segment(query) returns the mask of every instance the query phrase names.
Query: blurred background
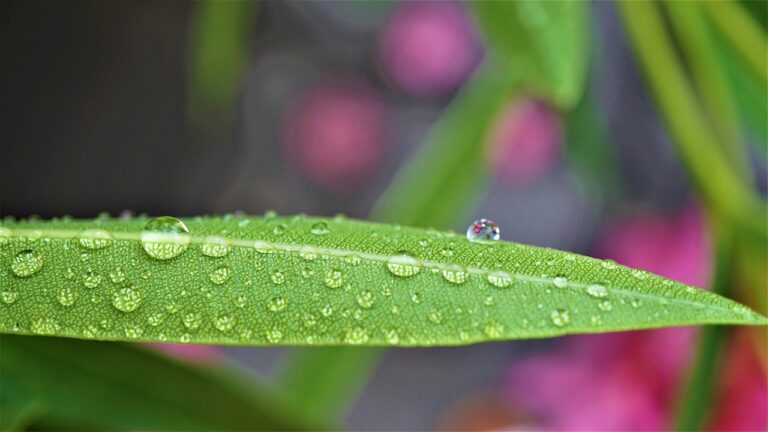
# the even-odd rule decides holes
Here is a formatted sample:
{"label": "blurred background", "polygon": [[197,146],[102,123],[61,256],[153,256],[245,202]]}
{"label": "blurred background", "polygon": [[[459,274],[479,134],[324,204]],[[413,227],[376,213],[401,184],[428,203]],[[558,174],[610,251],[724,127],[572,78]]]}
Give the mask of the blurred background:
{"label": "blurred background", "polygon": [[[279,213],[336,214],[463,230],[476,217],[492,218],[501,228],[503,239],[608,258],[705,288],[712,278],[713,243],[705,216],[634,53],[616,4],[593,2],[584,21],[583,90],[563,104],[533,86],[498,95],[491,110],[459,106],[479,75],[502,83],[516,71],[485,68],[492,49],[468,6],[459,2],[265,1],[260,2],[4,1],[0,9],[0,213],[6,217],[95,217],[99,212],[185,215],[240,212],[260,214],[271,208]],[[388,350],[348,411],[343,424],[354,430],[548,429],[553,430],[652,430],[667,429],[694,345],[696,329],[680,328],[536,341],[489,343],[465,347]],[[768,413],[764,355],[753,350],[749,335],[735,331],[715,384],[720,389],[710,428],[728,430],[765,430]],[[434,218],[409,220],[393,214],[404,181],[418,198],[421,183],[429,183],[429,167],[415,183],[406,162],[434,158],[440,165],[440,136],[470,136],[474,129],[481,131],[470,143],[481,156],[453,166],[458,189],[468,188],[456,204]],[[744,175],[760,196],[766,195],[766,93],[736,84],[733,88],[746,155]],[[193,362],[239,362],[267,380],[279,373],[287,348],[162,347]],[[747,16],[764,35],[766,18],[764,2],[743,2]],[[724,55],[718,60],[731,65],[729,83],[742,81],[738,62]],[[537,22],[536,6],[522,8],[525,19]]]}

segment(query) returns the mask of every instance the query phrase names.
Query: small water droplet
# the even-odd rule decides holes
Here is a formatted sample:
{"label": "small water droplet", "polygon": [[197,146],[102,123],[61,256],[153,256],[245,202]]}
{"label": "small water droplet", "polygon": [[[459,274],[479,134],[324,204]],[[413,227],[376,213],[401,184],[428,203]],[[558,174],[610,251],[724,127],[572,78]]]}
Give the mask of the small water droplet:
{"label": "small water droplet", "polygon": [[168,216],[161,216],[150,220],[145,226],[141,236],[141,241],[144,249],[149,256],[158,260],[167,260],[176,257],[186,250],[190,241],[189,231],[185,224],[178,219]]}
{"label": "small water droplet", "polygon": [[4,245],[8,243],[12,235],[12,231],[10,229],[0,226],[0,246]]}
{"label": "small water droplet", "polygon": [[164,320],[165,317],[163,313],[158,312],[149,316],[147,320],[148,322],[151,326],[156,327],[162,324]]}
{"label": "small water droplet", "polygon": [[359,327],[353,327],[346,332],[344,339],[345,342],[351,344],[363,344],[369,341],[369,335],[366,329]]}
{"label": "small water droplet", "polygon": [[105,248],[111,245],[112,241],[112,235],[108,231],[101,229],[90,229],[82,232],[79,238],[79,242],[82,247],[95,250]]}
{"label": "small water droplet", "polygon": [[312,327],[316,325],[317,321],[316,317],[312,314],[310,313],[307,313],[303,314],[303,322],[305,327]]}
{"label": "small water droplet", "polygon": [[189,312],[183,316],[182,320],[183,324],[187,329],[191,330],[195,330],[199,328],[202,323],[202,317],[200,313],[194,312]]}
{"label": "small water droplet", "polygon": [[215,284],[219,285],[223,284],[228,281],[231,276],[231,272],[228,266],[219,266],[214,270],[210,272],[208,276],[210,281]]}
{"label": "small water droplet", "polygon": [[500,239],[500,228],[492,221],[484,217],[473,222],[468,228],[466,233],[467,237],[470,241],[480,241],[489,240],[494,241]]}
{"label": "small water droplet", "polygon": [[274,284],[279,285],[283,284],[285,281],[285,276],[282,272],[278,271],[276,271],[271,275],[271,279]]}
{"label": "small water droplet", "polygon": [[2,299],[3,303],[8,304],[12,304],[16,302],[19,296],[19,294],[15,287],[5,287],[1,293],[0,291],[0,299]]}
{"label": "small water droplet", "polygon": [[73,305],[77,299],[77,294],[75,290],[68,286],[59,288],[56,297],[59,303],[63,306],[68,307]]}
{"label": "small water droplet", "polygon": [[356,299],[359,306],[365,309],[371,308],[374,304],[376,300],[375,295],[370,290],[366,290],[357,294]]}
{"label": "small water droplet", "polygon": [[34,320],[31,325],[30,330],[34,333],[44,335],[50,335],[55,333],[59,331],[60,326],[56,320],[50,317],[45,317]]}
{"label": "small water droplet", "polygon": [[442,274],[445,279],[450,282],[454,284],[462,284],[466,282],[469,275],[466,270],[462,266],[454,265],[456,266],[451,266],[442,270]]}
{"label": "small water droplet", "polygon": [[102,276],[92,271],[87,271],[83,278],[83,285],[88,288],[95,288],[99,286],[102,280]]}
{"label": "small water droplet", "polygon": [[490,321],[484,326],[483,331],[488,337],[494,338],[498,338],[503,336],[505,328],[503,324],[497,321]]}
{"label": "small water droplet", "polygon": [[602,298],[607,296],[608,292],[605,286],[598,284],[588,285],[586,289],[587,294],[593,297],[598,298]]}
{"label": "small water droplet", "polygon": [[205,238],[201,248],[203,255],[217,258],[226,256],[230,251],[230,247],[227,239],[221,236],[212,235]]}
{"label": "small water droplet", "polygon": [[39,271],[43,266],[44,261],[42,255],[35,251],[29,249],[20,252],[15,255],[11,263],[11,269],[14,274],[19,277],[30,277]]}
{"label": "small water droplet", "polygon": [[513,276],[507,272],[499,271],[495,271],[487,274],[486,278],[489,283],[499,288],[506,288],[511,284],[513,280]]}
{"label": "small water droplet", "polygon": [[214,325],[216,329],[223,333],[227,333],[233,328],[236,323],[236,319],[232,316],[228,315],[222,315],[218,317],[214,320]]}
{"label": "small water droplet", "polygon": [[613,306],[611,302],[607,300],[604,300],[598,304],[598,308],[603,311],[608,312],[612,310]]}
{"label": "small water droplet", "polygon": [[421,303],[422,299],[421,300],[421,295],[418,293],[414,293],[411,295],[411,299],[414,303],[419,304]]}
{"label": "small water droplet", "polygon": [[344,274],[341,270],[337,269],[330,269],[326,274],[325,279],[325,283],[328,288],[337,288],[341,287],[344,283]]}
{"label": "small water droplet", "polygon": [[113,296],[112,301],[113,306],[120,311],[128,313],[137,309],[141,302],[141,293],[135,286],[127,286],[116,291]]}
{"label": "small water droplet", "polygon": [[441,250],[441,255],[445,257],[452,257],[454,254],[454,252],[452,248],[446,247]]}
{"label": "small water droplet", "polygon": [[407,255],[396,255],[389,259],[386,265],[388,269],[393,275],[401,277],[410,277],[419,273],[420,269],[420,263],[414,258]]}
{"label": "small water droplet", "polygon": [[333,313],[333,308],[330,304],[326,304],[321,311],[322,315],[326,317],[330,317]]}
{"label": "small water droplet", "polygon": [[390,329],[386,331],[385,332],[385,337],[388,343],[392,345],[396,345],[399,343],[400,339],[399,335],[396,329]]}
{"label": "small water droplet", "polygon": [[110,280],[114,283],[121,283],[125,281],[126,277],[125,272],[121,269],[119,268],[109,273]]}
{"label": "small water droplet", "polygon": [[316,259],[317,258],[317,254],[315,253],[315,249],[310,246],[305,246],[300,250],[299,254],[301,258],[307,261],[312,261]]}
{"label": "small water droplet", "polygon": [[436,309],[433,309],[427,314],[428,320],[435,324],[441,324],[443,320],[443,314],[440,310]]}
{"label": "small water droplet", "polygon": [[284,337],[283,331],[276,327],[275,327],[270,330],[266,332],[266,337],[269,342],[273,344],[276,344],[280,342]]}
{"label": "small water droplet", "polygon": [[326,235],[330,233],[329,225],[325,222],[321,221],[313,224],[310,230],[311,234],[318,235]]}
{"label": "small water droplet", "polygon": [[603,268],[610,270],[617,269],[618,265],[615,261],[608,259],[604,260],[603,259],[600,263]]}
{"label": "small water droplet", "polygon": [[246,297],[241,295],[236,298],[234,303],[238,308],[242,308],[246,306],[247,301]]}
{"label": "small water droplet", "polygon": [[278,312],[284,310],[287,306],[288,302],[283,296],[277,296],[279,297],[274,297],[268,300],[267,305],[268,309],[273,312]]}
{"label": "small water droplet", "polygon": [[646,279],[648,276],[648,272],[642,270],[636,269],[632,269],[631,271],[631,275],[637,279],[642,280]]}
{"label": "small water droplet", "polygon": [[558,276],[553,279],[553,282],[556,287],[561,288],[566,288],[568,285],[568,280],[567,278],[562,276]]}
{"label": "small water droplet", "polygon": [[487,306],[493,306],[495,303],[495,299],[494,297],[489,295],[490,296],[486,296],[484,300],[484,304]]}
{"label": "small water droplet", "polygon": [[555,326],[561,327],[566,326],[570,321],[570,315],[568,311],[561,308],[559,308],[552,311],[550,316],[552,321]]}

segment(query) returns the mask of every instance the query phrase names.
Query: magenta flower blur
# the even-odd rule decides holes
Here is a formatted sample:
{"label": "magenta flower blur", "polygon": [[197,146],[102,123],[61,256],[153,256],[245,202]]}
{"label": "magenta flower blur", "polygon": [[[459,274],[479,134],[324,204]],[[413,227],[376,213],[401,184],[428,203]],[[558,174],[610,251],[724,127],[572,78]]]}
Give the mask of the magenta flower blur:
{"label": "magenta flower blur", "polygon": [[181,360],[194,363],[213,363],[221,360],[222,354],[216,346],[209,345],[189,344],[159,343],[148,343],[147,346],[151,348]]}
{"label": "magenta flower blur", "polygon": [[[538,428],[544,430],[662,430],[668,428],[677,387],[688,360],[694,334],[692,328],[669,328],[649,331],[639,331],[567,337],[560,349],[514,363],[506,378],[506,393],[513,404],[530,414]],[[706,286],[709,258],[709,245],[700,212],[695,206],[689,206],[676,215],[632,215],[613,222],[599,236],[597,251],[599,256],[613,259],[622,264],[638,267],[689,283]]]}
{"label": "magenta flower blur", "polygon": [[383,134],[385,127],[385,107],[373,91],[364,85],[327,85],[312,88],[299,97],[288,111],[284,119],[284,150],[288,159],[295,165],[316,185],[327,190],[341,192],[351,189],[370,179],[380,162],[383,151]]}
{"label": "magenta flower blur", "polygon": [[430,96],[437,95],[456,89],[468,76],[477,65],[482,55],[482,48],[473,23],[462,6],[455,2],[428,1],[430,2],[408,2],[398,5],[382,32],[379,39],[380,64],[385,75],[405,91],[417,96]]}
{"label": "magenta flower blur", "polygon": [[550,107],[544,103],[533,99],[523,99],[510,104],[497,120],[490,138],[488,159],[491,171],[501,181],[511,184],[523,184],[534,180],[549,172],[557,164],[560,155],[561,137],[561,125],[559,115]]}

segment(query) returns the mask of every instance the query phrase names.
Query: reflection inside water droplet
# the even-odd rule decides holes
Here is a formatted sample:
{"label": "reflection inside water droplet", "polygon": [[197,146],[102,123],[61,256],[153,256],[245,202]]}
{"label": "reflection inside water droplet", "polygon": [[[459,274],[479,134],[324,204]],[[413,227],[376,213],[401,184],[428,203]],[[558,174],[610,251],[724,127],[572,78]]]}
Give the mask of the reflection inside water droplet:
{"label": "reflection inside water droplet", "polygon": [[486,218],[482,218],[475,221],[468,227],[466,235],[470,241],[499,240],[500,236],[500,228],[492,221]]}

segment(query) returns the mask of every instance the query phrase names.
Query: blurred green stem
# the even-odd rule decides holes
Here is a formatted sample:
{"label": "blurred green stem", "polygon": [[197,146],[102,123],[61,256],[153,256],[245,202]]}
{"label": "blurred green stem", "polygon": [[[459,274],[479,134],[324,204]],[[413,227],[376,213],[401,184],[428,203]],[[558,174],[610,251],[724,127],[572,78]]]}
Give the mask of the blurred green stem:
{"label": "blurred green stem", "polygon": [[738,2],[731,0],[724,1],[704,1],[700,3],[713,23],[740,54],[744,62],[748,64],[755,75],[764,83],[768,83],[768,52],[766,45],[766,34]]}
{"label": "blurred green stem", "polygon": [[646,78],[659,106],[678,151],[685,164],[690,177],[706,205],[725,217],[730,222],[734,222],[764,238],[768,237],[768,228],[764,225],[765,205],[744,183],[742,175],[736,173],[717,142],[716,137],[698,106],[694,93],[687,81],[665,29],[658,5],[654,2],[621,1],[620,6],[627,32],[645,72]]}
{"label": "blurred green stem", "polygon": [[[674,431],[689,431],[704,430],[712,413],[712,404],[714,397],[716,379],[727,339],[727,330],[725,326],[703,326],[699,333],[696,351],[692,360],[688,375],[679,397],[675,412],[674,425]],[[712,284],[712,291],[721,295],[727,296],[732,277],[734,246],[734,238],[727,227],[721,232],[715,233],[715,266]]]}

